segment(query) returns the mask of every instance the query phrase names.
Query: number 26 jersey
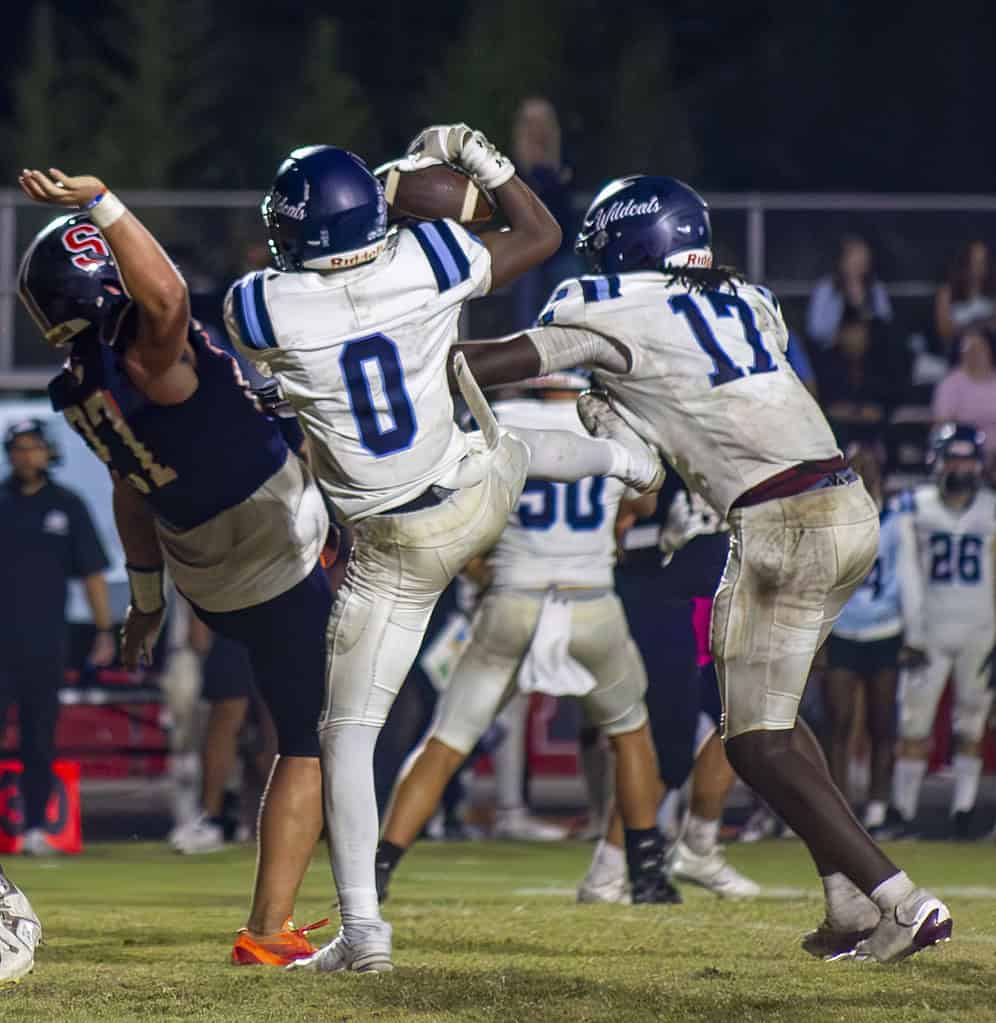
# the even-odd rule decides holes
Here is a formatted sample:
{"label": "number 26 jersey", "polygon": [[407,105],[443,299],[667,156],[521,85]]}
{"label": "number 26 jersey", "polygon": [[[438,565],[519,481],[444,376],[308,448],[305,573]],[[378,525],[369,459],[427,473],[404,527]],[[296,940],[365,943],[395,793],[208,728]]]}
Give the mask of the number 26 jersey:
{"label": "number 26 jersey", "polygon": [[621,374],[597,369],[598,380],[617,401],[618,412],[677,468],[687,484],[698,492],[725,518],[736,498],[757,484],[802,461],[830,459],[841,454],[825,417],[790,365],[785,354],[788,333],[775,298],[765,289],[742,282],[710,291],[691,290],[664,272],[645,271],[569,280],[556,289],[530,336],[541,352],[546,328],[581,329],[622,343],[631,355],[630,370]]}
{"label": "number 26 jersey", "polygon": [[405,504],[439,480],[469,452],[469,438],[455,425],[445,363],[458,331],[458,321],[463,302],[488,292],[491,280],[490,255],[478,239],[451,220],[423,222],[391,232],[384,253],[366,266],[329,273],[261,271],[242,278],[230,289],[225,306],[226,326],[234,343],[266,372],[277,377],[311,444],[313,468],[338,517],[349,522]]}
{"label": "number 26 jersey", "polygon": [[928,634],[934,634],[939,627],[959,626],[970,632],[978,628],[991,628],[994,617],[993,545],[996,532],[996,495],[987,488],[981,489],[967,506],[959,510],[952,509],[943,502],[936,484],[926,484],[901,496],[900,510],[911,517],[915,533],[916,547],[923,584],[923,624]]}

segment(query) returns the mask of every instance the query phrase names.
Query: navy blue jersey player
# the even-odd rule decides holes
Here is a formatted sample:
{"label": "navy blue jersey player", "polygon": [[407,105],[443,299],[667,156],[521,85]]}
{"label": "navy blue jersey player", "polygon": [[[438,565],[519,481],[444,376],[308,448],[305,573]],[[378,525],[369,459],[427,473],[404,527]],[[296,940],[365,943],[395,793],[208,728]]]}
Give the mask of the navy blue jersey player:
{"label": "navy blue jersey player", "polygon": [[258,686],[276,722],[280,749],[261,817],[259,866],[249,924],[232,953],[236,962],[285,962],[313,951],[306,938],[288,923],[298,887],[321,829],[321,780],[316,729],[324,691],[325,630],[333,595],[319,558],[330,527],[325,505],[305,463],[290,452],[276,420],[265,412],[230,355],[213,346],[190,316],[186,284],[151,234],[96,177],[24,171],[19,180],[24,193],[37,201],[76,209],[40,231],[21,260],[18,293],[50,345],[68,348],[69,358],[49,387],[52,402],[113,474],[115,519],[126,555],[131,596],[122,638],[122,659],[132,667],[148,654],[162,624],[164,568],[209,628],[246,644]]}

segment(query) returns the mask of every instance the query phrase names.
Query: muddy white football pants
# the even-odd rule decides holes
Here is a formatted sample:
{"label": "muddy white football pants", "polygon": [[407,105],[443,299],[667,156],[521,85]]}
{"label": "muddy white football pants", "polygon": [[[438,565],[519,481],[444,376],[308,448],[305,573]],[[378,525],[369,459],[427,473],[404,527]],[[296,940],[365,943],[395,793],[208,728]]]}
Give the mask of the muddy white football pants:
{"label": "muddy white football pants", "polygon": [[748,731],[792,729],[813,658],[849,597],[869,572],[878,553],[878,509],[860,481],[802,493],[730,512],[731,540],[728,560],[712,607],[711,642],[723,704],[723,737],[727,740]]}
{"label": "muddy white football pants", "polygon": [[[519,666],[528,649],[542,608],[544,593],[532,591],[498,590],[486,594],[474,619],[471,640],[462,655],[447,690],[441,695],[429,735],[460,753],[468,754],[506,703],[518,692],[516,679]],[[591,722],[610,735],[634,731],[648,719],[643,698],[648,683],[643,664],[630,634],[621,603],[615,594],[601,591],[564,593],[570,596],[571,637],[567,653],[590,672],[598,684],[581,701]]]}

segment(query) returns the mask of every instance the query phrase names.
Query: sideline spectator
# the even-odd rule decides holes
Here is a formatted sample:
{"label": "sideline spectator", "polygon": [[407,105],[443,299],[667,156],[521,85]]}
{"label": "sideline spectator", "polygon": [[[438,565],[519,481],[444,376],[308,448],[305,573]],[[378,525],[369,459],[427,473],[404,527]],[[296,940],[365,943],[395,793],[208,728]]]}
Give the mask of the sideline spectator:
{"label": "sideline spectator", "polygon": [[580,263],[572,250],[578,224],[572,205],[573,169],[565,164],[562,157],[560,123],[554,106],[546,98],[530,97],[521,103],[516,114],[513,127],[512,155],[518,174],[540,198],[556,219],[562,230],[561,248],[544,263],[521,276],[511,288],[514,322],[508,329],[521,329],[532,325],[553,289],[559,282],[582,271]]}
{"label": "sideline spectator", "polygon": [[947,281],[939,286],[935,295],[934,308],[935,330],[946,351],[951,349],[955,340],[969,328],[980,327],[989,330],[996,329],[996,280],[989,246],[980,239],[967,244],[959,253],[949,271]]}
{"label": "sideline spectator", "polygon": [[55,753],[55,734],[59,711],[59,688],[63,685],[67,654],[65,611],[68,578],[82,578],[97,631],[88,661],[99,668],[112,662],[116,652],[107,585],[102,573],[109,565],[86,505],[75,493],[52,482],[47,472],[54,453],[39,419],[29,419],[13,424],[6,433],[4,444],[13,473],[0,487],[0,563],[4,568],[4,585],[0,592],[0,736],[10,703],[18,703],[25,825],[22,851],[33,856],[54,853],[46,838],[45,813],[52,787],[51,768]]}
{"label": "sideline spectator", "polygon": [[952,421],[971,423],[985,433],[985,450],[988,463],[992,463],[996,448],[996,370],[994,366],[993,343],[992,336],[978,326],[963,332],[955,348],[959,362],[938,384],[934,392],[932,404],[932,418],[935,424]]}
{"label": "sideline spectator", "polygon": [[886,330],[880,321],[860,319],[857,311],[849,307],[836,334],[836,343],[832,349],[813,353],[818,371],[820,401],[841,444],[878,436],[896,393],[897,380],[890,370],[891,360]]}
{"label": "sideline spectator", "polygon": [[841,329],[849,324],[860,323],[890,324],[893,317],[891,302],[884,286],[874,275],[871,250],[867,242],[859,236],[849,234],[841,240],[835,273],[819,280],[811,296],[807,312],[807,335],[814,345],[821,349],[830,349],[837,344]]}

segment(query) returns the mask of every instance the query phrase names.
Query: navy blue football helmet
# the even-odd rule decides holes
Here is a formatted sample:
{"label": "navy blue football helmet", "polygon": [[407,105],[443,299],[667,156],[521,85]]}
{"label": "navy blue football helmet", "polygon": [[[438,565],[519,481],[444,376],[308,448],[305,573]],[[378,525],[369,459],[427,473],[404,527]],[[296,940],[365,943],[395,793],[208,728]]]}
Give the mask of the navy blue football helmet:
{"label": "navy blue football helmet", "polygon": [[636,175],[614,180],[605,186],[588,208],[574,250],[586,258],[594,272],[604,274],[641,270],[661,269],[669,265],[712,266],[711,229],[707,203],[692,189],[675,178]]}
{"label": "navy blue football helmet", "polygon": [[278,269],[286,271],[343,269],[367,262],[382,252],[387,228],[387,206],[382,186],[359,157],[345,150],[330,146],[312,146],[294,150],[279,168],[272,187],[264,199],[261,208],[273,260]]}
{"label": "navy blue football helmet", "polygon": [[[928,458],[942,492],[955,494],[975,491],[981,483],[984,467],[984,445],[985,435],[972,424],[949,422],[936,427],[931,439],[931,448]],[[959,466],[951,464],[954,459],[963,460]],[[966,465],[969,460],[974,464]]]}
{"label": "navy blue football helmet", "polygon": [[80,340],[85,334],[111,346],[116,342],[124,319],[133,304],[118,271],[110,249],[99,230],[85,213],[75,213],[55,219],[36,236],[21,261],[18,276],[18,294],[48,343],[56,347]]}

